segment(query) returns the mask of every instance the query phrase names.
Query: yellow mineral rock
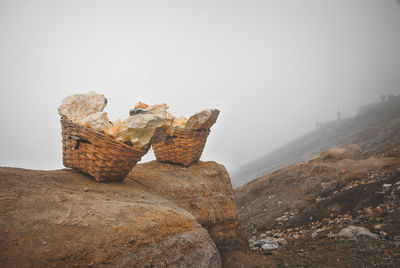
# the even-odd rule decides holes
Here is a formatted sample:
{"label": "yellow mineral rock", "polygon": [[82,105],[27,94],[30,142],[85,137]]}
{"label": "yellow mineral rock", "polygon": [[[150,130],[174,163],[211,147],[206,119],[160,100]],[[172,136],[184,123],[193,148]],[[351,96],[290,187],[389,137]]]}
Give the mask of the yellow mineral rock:
{"label": "yellow mineral rock", "polygon": [[141,102],[138,102],[134,107],[134,109],[145,109],[149,108],[149,105],[145,103]]}
{"label": "yellow mineral rock", "polygon": [[[110,136],[112,137],[116,137],[123,131],[127,129],[126,122],[119,119],[114,122],[113,122],[111,126],[105,130],[105,134]],[[124,139],[123,143],[125,141]]]}
{"label": "yellow mineral rock", "polygon": [[98,112],[89,115],[83,119],[77,122],[81,125],[92,129],[96,131],[104,133],[106,129],[108,129],[111,125],[107,116],[107,112]]}
{"label": "yellow mineral rock", "polygon": [[167,110],[169,107],[165,104],[154,104],[156,105],[151,105],[147,110],[152,114],[159,117],[167,118]]}
{"label": "yellow mineral rock", "polygon": [[60,115],[65,117],[75,122],[78,122],[82,120],[93,113],[102,112],[105,107],[107,103],[107,99],[102,95],[93,92],[82,94],[77,94],[71,95],[64,99],[58,109]]}
{"label": "yellow mineral rock", "polygon": [[176,128],[184,128],[187,120],[186,118],[182,116],[183,117],[175,118],[174,117],[173,123],[173,127]]}

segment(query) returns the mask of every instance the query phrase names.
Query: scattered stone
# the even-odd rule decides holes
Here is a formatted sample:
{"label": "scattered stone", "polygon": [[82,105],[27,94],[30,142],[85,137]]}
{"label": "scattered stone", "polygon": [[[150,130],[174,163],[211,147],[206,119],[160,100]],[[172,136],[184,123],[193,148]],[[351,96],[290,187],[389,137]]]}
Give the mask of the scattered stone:
{"label": "scattered stone", "polygon": [[357,239],[357,237],[363,236],[373,238],[375,239],[379,236],[377,235],[372,233],[367,229],[363,227],[351,226],[347,226],[349,227],[344,228],[339,232],[338,236],[340,237],[353,239]]}
{"label": "scattered stone", "polygon": [[187,121],[185,127],[185,129],[196,131],[207,130],[209,130],[213,125],[216,121],[218,117],[220,111],[216,109],[208,109],[201,111],[191,116]]}
{"label": "scattered stone", "polygon": [[260,241],[262,245],[261,248],[264,250],[270,250],[277,249],[279,245],[278,246],[278,242],[275,239],[267,237],[268,238],[263,239]]}
{"label": "scattered stone", "polygon": [[388,235],[386,232],[382,231],[379,232],[379,237],[384,238],[386,238]]}
{"label": "scattered stone", "polygon": [[315,230],[311,235],[312,238],[315,238],[318,234],[317,230],[316,232]]}
{"label": "scattered stone", "polygon": [[331,230],[327,235],[328,238],[333,239],[336,237],[336,233],[335,235]]}

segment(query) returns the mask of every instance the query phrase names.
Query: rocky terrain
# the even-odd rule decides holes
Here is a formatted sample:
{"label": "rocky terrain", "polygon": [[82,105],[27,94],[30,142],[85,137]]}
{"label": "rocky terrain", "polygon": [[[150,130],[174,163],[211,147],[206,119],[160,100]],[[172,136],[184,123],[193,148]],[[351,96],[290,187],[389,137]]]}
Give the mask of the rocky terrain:
{"label": "rocky terrain", "polygon": [[343,147],[349,144],[357,144],[361,146],[366,154],[373,154],[384,153],[392,147],[391,142],[395,143],[396,136],[393,136],[391,132],[387,132],[384,127],[388,125],[391,121],[397,118],[397,122],[392,122],[395,125],[400,123],[400,96],[390,96],[385,102],[377,103],[373,103],[360,108],[359,112],[356,116],[349,118],[327,122],[323,124],[319,124],[319,128],[296,139],[282,146],[275,151],[268,154],[252,162],[246,163],[230,172],[233,186],[236,188],[264,175],[277,170],[283,167],[294,164],[301,161],[306,161],[310,158],[332,147]]}
{"label": "rocky terrain", "polygon": [[137,165],[123,182],[98,183],[88,176],[73,170],[38,171],[10,168],[0,168],[0,267],[57,267],[61,266],[92,267],[260,267],[265,264],[274,264],[264,256],[250,252],[243,231],[239,225],[233,192],[228,174],[224,167],[214,162],[199,162],[187,168],[181,166],[153,161],[148,163]]}
{"label": "rocky terrain", "polygon": [[[247,184],[236,189],[236,193],[239,218],[249,241],[251,250],[268,256],[282,267],[400,267],[400,119],[397,115],[400,106],[382,109],[384,106],[376,105],[363,113],[364,118],[359,130],[355,130],[342,140],[349,139],[356,142],[345,147],[328,149],[305,161],[290,165],[256,179]],[[384,112],[387,117],[382,118]],[[342,133],[340,127],[338,134]]]}

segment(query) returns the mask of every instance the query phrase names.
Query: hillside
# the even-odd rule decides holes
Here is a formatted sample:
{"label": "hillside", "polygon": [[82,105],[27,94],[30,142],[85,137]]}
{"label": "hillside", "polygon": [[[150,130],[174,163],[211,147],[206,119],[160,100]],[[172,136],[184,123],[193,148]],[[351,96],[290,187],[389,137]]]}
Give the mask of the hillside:
{"label": "hillside", "polygon": [[[395,107],[386,104],[370,106],[356,117],[346,120],[332,132],[332,139],[338,128],[343,135],[342,142],[347,139],[359,144],[351,144],[341,148],[331,148],[305,161],[290,165],[256,179],[236,189],[237,204],[240,222],[246,233],[252,250],[269,255],[283,267],[399,267],[400,261],[400,121],[398,115],[399,106]],[[267,249],[271,244],[276,250]],[[350,123],[359,124],[351,127]],[[310,148],[315,148],[310,142]]]}
{"label": "hillside", "polygon": [[358,115],[350,118],[328,122],[321,127],[288,143],[276,150],[256,160],[239,167],[231,172],[232,183],[235,188],[275,170],[298,162],[307,160],[311,157],[331,147],[342,147],[348,144],[359,144],[365,152],[365,156],[370,152],[376,152],[385,150],[381,142],[385,140],[387,144],[391,142],[386,140],[393,138],[389,136],[381,135],[381,128],[396,118],[400,118],[400,96],[392,96],[386,102],[369,104],[359,109]]}

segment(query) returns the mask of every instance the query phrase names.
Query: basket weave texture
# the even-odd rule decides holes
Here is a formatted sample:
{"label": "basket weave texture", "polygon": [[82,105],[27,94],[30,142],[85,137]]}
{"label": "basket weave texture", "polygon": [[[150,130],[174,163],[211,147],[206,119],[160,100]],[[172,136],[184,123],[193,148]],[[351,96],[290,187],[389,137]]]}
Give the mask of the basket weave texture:
{"label": "basket weave texture", "polygon": [[173,136],[166,139],[165,141],[157,143],[153,143],[152,145],[157,161],[181,164],[185,166],[189,166],[199,160],[203,151],[205,145],[210,131],[206,131],[200,132],[196,131],[184,130],[175,129]]}
{"label": "basket weave texture", "polygon": [[61,118],[62,132],[63,154],[63,163],[65,167],[78,169],[92,176],[98,181],[122,181],[141,158],[141,157],[147,153],[148,149],[144,150],[140,150],[128,145],[116,141],[112,138],[103,134],[77,124],[63,117]]}

